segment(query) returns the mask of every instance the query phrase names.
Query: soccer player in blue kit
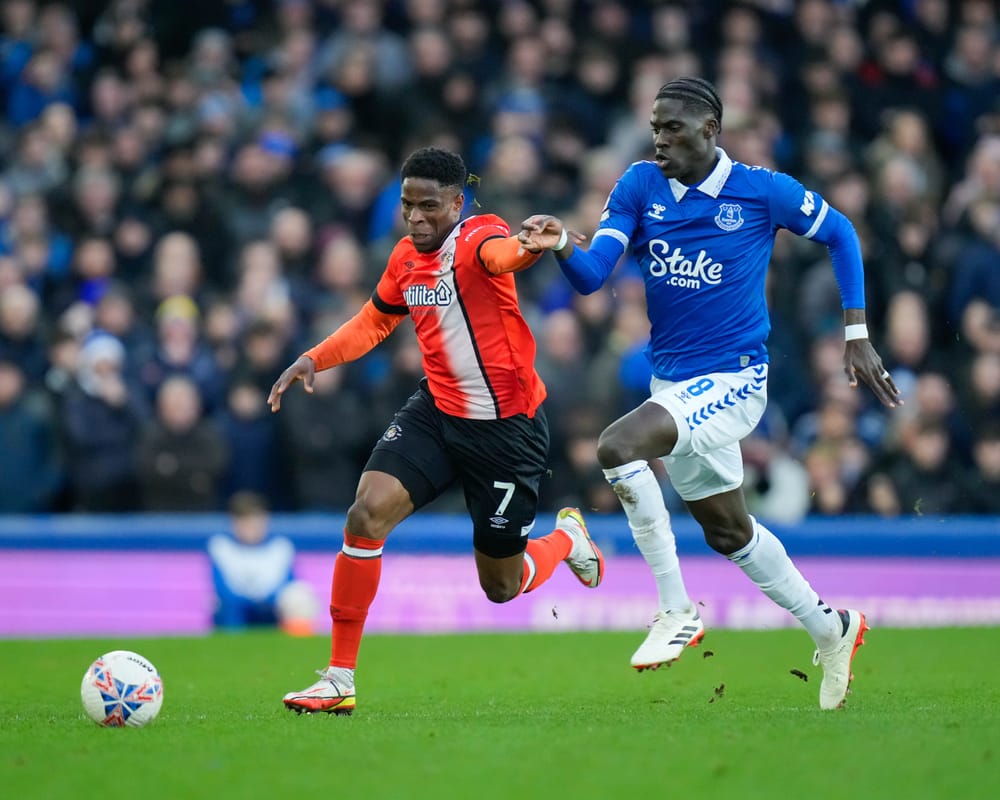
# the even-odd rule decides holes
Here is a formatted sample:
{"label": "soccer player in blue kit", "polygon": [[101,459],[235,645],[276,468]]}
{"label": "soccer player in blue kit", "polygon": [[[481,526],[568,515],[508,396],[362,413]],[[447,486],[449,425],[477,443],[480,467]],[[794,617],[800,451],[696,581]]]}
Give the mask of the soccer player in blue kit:
{"label": "soccer player in blue kit", "polygon": [[851,387],[863,380],[885,407],[903,403],[895,384],[869,340],[865,317],[863,268],[857,234],[846,217],[788,175],[732,161],[716,144],[724,110],[713,84],[698,77],[679,77],[661,86],[651,108],[654,160],[634,162],[613,188],[588,251],[577,247],[585,237],[567,231],[558,217],[537,214],[524,221],[518,238],[529,252],[552,249],[564,274],[576,290],[587,295],[602,286],[629,246],[643,273],[652,336],[647,351],[654,371],[648,400],[607,427],[599,438],[597,458],[621,503],[636,543],[655,576],[660,606],[648,635],[630,661],[638,671],[671,663],[705,635],[703,623],[684,586],[667,508],[649,460],[662,457],[672,484],[703,531],[708,545],[735,563],[766,595],[797,618],[816,642],[815,661],[823,667],[819,706],[824,709],[841,708],[850,689],[852,660],[868,628],[864,614],[857,610],[835,610],[825,603],[793,564],[777,537],[748,513],[742,489],[743,471],[739,441],[754,430],[766,406],[768,359],[765,343],[771,326],[765,298],[765,278],[776,232],[781,227],[827,246],[841,294],[845,328],[845,371]]}

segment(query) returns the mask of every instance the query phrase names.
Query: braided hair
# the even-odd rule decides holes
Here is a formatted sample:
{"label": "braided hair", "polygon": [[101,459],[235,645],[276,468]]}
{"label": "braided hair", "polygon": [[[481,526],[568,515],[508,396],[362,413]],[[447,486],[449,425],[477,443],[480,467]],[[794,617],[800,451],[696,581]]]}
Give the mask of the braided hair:
{"label": "braided hair", "polygon": [[713,115],[721,126],[723,111],[721,99],[712,83],[700,77],[678,77],[664,84],[659,90],[655,99],[675,99],[681,101],[685,109],[696,109],[708,112]]}
{"label": "braided hair", "polygon": [[426,147],[415,151],[405,160],[401,170],[401,179],[411,178],[421,178],[433,180],[445,187],[454,187],[461,192],[467,180],[467,169],[461,157],[454,153],[437,147]]}

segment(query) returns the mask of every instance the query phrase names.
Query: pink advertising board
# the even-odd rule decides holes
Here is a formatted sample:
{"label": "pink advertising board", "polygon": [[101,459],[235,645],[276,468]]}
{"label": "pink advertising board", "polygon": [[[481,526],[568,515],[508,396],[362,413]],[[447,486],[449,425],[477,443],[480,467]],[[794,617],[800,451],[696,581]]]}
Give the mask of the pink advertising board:
{"label": "pink advertising board", "polygon": [[[208,559],[200,551],[152,552],[121,550],[30,550],[0,549],[0,638],[127,635],[189,635],[209,632],[213,600]],[[380,591],[369,617],[368,632],[442,633],[472,631],[643,630],[655,609],[655,588],[642,559],[632,555],[610,556],[604,583],[596,590],[585,589],[563,568],[542,588],[502,606],[488,603],[479,588],[471,556],[396,554],[386,553]],[[803,557],[796,562],[828,603],[864,609],[875,626],[1000,625],[1000,559]],[[682,558],[687,586],[710,627],[769,628],[793,625],[794,620],[764,597],[737,568],[722,558],[708,555]],[[313,586],[321,605],[313,626],[318,634],[328,630],[326,606],[334,553],[309,552],[298,555],[297,574]]]}

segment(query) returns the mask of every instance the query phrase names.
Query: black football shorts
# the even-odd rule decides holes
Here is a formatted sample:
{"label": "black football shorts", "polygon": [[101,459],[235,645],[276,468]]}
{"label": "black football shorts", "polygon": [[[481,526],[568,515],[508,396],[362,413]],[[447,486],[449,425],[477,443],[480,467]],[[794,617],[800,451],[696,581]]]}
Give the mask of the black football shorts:
{"label": "black football shorts", "polygon": [[438,410],[423,380],[420,387],[396,414],[375,446],[364,470],[385,472],[399,479],[409,493],[417,510],[437,498],[458,480],[462,485],[467,507],[473,523],[475,549],[496,559],[523,553],[536,514],[540,481],[547,468],[549,433],[544,410],[540,407],[533,418],[523,415],[497,420],[477,420],[454,417]]}

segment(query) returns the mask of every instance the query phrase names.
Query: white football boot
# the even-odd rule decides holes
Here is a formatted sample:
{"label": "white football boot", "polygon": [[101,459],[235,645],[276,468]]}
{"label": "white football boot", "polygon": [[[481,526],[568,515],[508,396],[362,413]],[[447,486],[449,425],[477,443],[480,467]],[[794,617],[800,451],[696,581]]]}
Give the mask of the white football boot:
{"label": "white football boot", "polygon": [[851,668],[853,659],[859,647],[864,644],[864,633],[870,629],[863,613],[855,610],[839,610],[838,612],[844,624],[844,632],[838,643],[829,650],[816,650],[814,656],[814,665],[822,665],[823,672],[819,700],[821,709],[830,710],[843,707],[853,679]]}
{"label": "white football boot", "polygon": [[356,699],[352,670],[335,667],[329,667],[316,673],[322,678],[302,691],[287,693],[282,700],[288,709],[301,713],[325,712],[340,715],[351,715],[355,709]]}
{"label": "white football boot", "polygon": [[702,639],[705,632],[703,623],[696,609],[692,607],[689,611],[659,611],[655,614],[653,622],[647,637],[631,658],[631,666],[638,671],[653,670],[672,663],[680,657],[686,647],[695,647]]}

